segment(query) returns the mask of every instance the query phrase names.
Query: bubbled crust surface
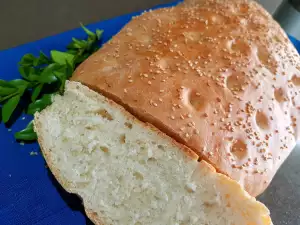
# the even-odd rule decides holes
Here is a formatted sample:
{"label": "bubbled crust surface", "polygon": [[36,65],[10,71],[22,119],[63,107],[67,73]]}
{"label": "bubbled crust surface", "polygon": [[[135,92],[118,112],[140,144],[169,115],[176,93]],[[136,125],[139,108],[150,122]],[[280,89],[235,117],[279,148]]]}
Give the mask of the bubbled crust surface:
{"label": "bubbled crust surface", "polygon": [[284,32],[265,10],[255,2],[243,0],[230,1],[226,0],[189,0],[179,6],[147,12],[129,22],[119,33],[80,66],[75,73],[73,79],[81,82],[122,104],[141,119],[153,124],[178,141],[190,147],[201,157],[207,160],[219,170],[242,184],[251,195],[255,196],[261,193],[268,185],[279,167],[289,154],[299,139],[300,129],[300,57]]}

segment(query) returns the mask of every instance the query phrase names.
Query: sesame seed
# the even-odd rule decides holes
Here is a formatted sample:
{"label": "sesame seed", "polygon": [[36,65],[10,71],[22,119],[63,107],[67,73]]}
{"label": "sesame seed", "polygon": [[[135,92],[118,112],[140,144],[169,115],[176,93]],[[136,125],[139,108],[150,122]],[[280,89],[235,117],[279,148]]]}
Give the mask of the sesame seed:
{"label": "sesame seed", "polygon": [[146,82],[150,85],[153,83],[150,81]]}
{"label": "sesame seed", "polygon": [[127,89],[124,89],[124,92],[127,93]]}
{"label": "sesame seed", "polygon": [[132,83],[134,81],[132,80],[128,80],[129,83]]}
{"label": "sesame seed", "polygon": [[163,100],[161,98],[157,99],[161,102],[163,102]]}
{"label": "sesame seed", "polygon": [[192,115],[190,114],[186,115],[189,117],[187,118],[192,118]]}
{"label": "sesame seed", "polygon": [[171,119],[174,120],[176,118],[173,116],[171,116]]}
{"label": "sesame seed", "polygon": [[183,114],[182,116],[181,114],[180,117],[183,121],[184,117]]}
{"label": "sesame seed", "polygon": [[160,93],[163,93],[164,91],[165,90],[160,90]]}

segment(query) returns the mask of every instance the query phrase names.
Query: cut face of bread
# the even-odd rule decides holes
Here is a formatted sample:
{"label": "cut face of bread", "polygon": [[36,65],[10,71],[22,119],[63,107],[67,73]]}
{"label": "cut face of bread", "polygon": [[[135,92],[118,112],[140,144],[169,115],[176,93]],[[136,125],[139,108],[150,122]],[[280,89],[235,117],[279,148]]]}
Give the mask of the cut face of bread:
{"label": "cut face of bread", "polygon": [[67,191],[78,194],[83,200],[87,214],[96,224],[113,225],[190,225],[194,224],[225,225],[259,225],[272,223],[267,208],[244,191],[239,184],[224,175],[217,173],[213,167],[204,161],[198,162],[198,156],[187,148],[177,143],[151,126],[139,121],[117,104],[94,92],[77,82],[67,82],[64,96],[55,95],[53,104],[35,115],[34,124],[42,151],[51,170],[60,183]]}

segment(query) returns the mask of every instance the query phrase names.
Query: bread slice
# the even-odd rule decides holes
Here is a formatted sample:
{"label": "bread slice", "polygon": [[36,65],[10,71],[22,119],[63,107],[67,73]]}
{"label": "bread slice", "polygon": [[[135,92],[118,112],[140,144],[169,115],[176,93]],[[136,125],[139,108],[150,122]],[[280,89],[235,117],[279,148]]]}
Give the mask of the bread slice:
{"label": "bread slice", "polygon": [[198,162],[198,156],[188,148],[179,144],[150,125],[142,123],[114,102],[76,82],[67,82],[64,96],[55,95],[53,104],[35,115],[34,125],[42,151],[50,169],[63,187],[69,192],[78,194],[83,200],[87,214],[95,224],[112,225],[186,225],[190,224],[221,225],[237,225],[272,224],[267,208],[248,194],[238,183],[219,173],[205,161]]}

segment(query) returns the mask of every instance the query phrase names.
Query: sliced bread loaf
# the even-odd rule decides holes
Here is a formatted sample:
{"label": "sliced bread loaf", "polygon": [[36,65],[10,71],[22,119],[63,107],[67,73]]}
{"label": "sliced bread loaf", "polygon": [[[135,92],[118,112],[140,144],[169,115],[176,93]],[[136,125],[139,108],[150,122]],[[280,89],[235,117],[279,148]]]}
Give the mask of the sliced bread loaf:
{"label": "sliced bread loaf", "polygon": [[164,8],[145,13],[133,19],[106,44],[77,68],[72,78],[109,97],[123,106],[138,118],[155,126],[168,135],[195,151],[201,158],[206,160],[218,170],[237,181],[253,196],[261,194],[270,183],[276,172],[300,139],[300,57],[285,33],[266,11],[256,1],[240,0],[186,0],[183,4],[170,8]]}
{"label": "sliced bread loaf", "polygon": [[198,156],[189,149],[179,144],[164,134],[147,124],[142,123],[114,102],[76,82],[67,82],[64,96],[55,95],[53,104],[35,116],[34,124],[42,151],[51,170],[62,186],[68,191],[79,195],[83,200],[87,214],[95,224],[112,225],[201,225],[250,225],[272,224],[267,208],[248,194],[238,183],[219,173],[205,161],[198,162]]}

